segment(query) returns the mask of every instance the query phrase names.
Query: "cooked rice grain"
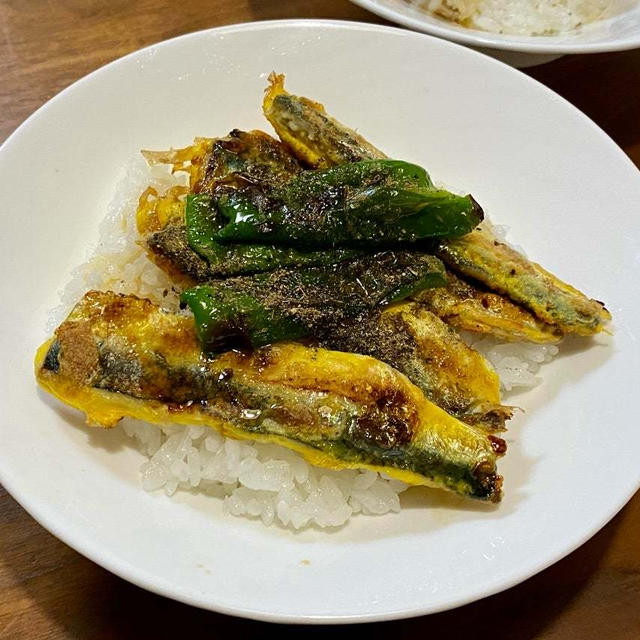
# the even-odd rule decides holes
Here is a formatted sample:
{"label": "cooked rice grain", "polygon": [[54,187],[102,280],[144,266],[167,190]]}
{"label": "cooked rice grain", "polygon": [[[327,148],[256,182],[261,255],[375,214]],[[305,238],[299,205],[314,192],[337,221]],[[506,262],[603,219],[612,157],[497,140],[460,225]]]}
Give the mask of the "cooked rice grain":
{"label": "cooked rice grain", "polygon": [[163,489],[169,497],[179,490],[203,492],[223,499],[225,510],[232,515],[259,518],[268,526],[277,521],[282,526],[300,529],[308,526],[333,527],[342,525],[354,514],[380,515],[400,510],[399,493],[407,488],[402,482],[382,478],[377,472],[352,470],[332,471],[312,466],[296,453],[276,445],[240,441],[223,437],[215,431],[204,427],[159,427],[128,419],[121,422],[125,433],[136,440],[140,449],[149,459],[141,466],[142,486],[147,492]]}

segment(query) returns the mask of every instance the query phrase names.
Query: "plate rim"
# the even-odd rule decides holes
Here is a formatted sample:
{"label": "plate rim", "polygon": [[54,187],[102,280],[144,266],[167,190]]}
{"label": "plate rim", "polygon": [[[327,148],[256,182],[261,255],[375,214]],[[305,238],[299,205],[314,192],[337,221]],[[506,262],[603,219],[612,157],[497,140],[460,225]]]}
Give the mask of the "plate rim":
{"label": "plate rim", "polygon": [[[19,478],[12,478],[0,464],[0,481],[7,491],[41,526],[80,554],[123,579],[150,592],[196,607],[224,614],[268,622],[292,624],[339,624],[386,621],[422,616],[453,609],[501,592],[525,581],[567,556],[591,538],[619,513],[640,487],[640,468],[624,494],[605,514],[593,528],[578,535],[573,541],[528,571],[516,573],[509,578],[485,584],[473,592],[436,606],[429,605],[379,613],[314,615],[279,613],[214,603],[169,581],[143,570],[96,545],[74,530],[65,530],[64,516],[56,517],[56,513],[30,496],[22,494],[19,488]],[[603,141],[615,148],[631,168],[638,172],[637,168],[628,156],[603,129],[572,104],[538,81],[503,63],[481,53],[429,35],[392,26],[340,20],[310,19],[286,19],[248,22],[194,31],[148,45],[107,63],[73,82],[34,111],[10,134],[0,147],[0,156],[13,145],[23,131],[53,103],[79,85],[127,59],[161,46],[183,40],[228,32],[260,30],[264,28],[333,28],[358,31],[391,32],[410,38],[437,40],[439,46],[465,49],[466,55],[483,57],[485,63],[499,65],[509,73],[516,74],[545,91],[550,99],[559,100],[601,137]]]}

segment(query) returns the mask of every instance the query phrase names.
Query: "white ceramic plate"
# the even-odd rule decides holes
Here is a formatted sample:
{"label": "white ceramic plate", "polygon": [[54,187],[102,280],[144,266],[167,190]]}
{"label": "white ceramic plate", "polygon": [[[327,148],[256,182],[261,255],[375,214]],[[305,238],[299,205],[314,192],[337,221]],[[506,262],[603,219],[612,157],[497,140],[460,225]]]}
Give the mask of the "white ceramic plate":
{"label": "white ceramic plate", "polygon": [[[505,589],[540,571],[588,539],[621,508],[640,484],[640,438],[635,407],[637,396],[640,241],[636,213],[640,195],[640,174],[615,144],[581,113],[541,85],[502,64],[458,46],[412,32],[353,23],[291,21],[240,25],[193,34],[142,50],[94,72],[53,99],[21,126],[0,150],[0,178],[3,219],[1,348],[3,408],[0,423],[0,481],[40,523],[74,548],[115,573],[145,588],[204,608],[266,620],[305,622],[365,621],[404,617],[447,609]],[[266,76],[273,69],[286,73],[289,89],[323,101],[336,117],[357,128],[392,156],[423,163],[438,180],[472,191],[496,222],[509,224],[513,238],[550,269],[608,304],[615,319],[616,337],[599,339],[589,349],[573,342],[545,372],[544,384],[514,400],[527,411],[516,418],[508,433],[510,451],[501,463],[507,494],[497,509],[434,491],[409,494],[400,515],[358,517],[338,532],[306,531],[298,534],[223,514],[218,500],[182,494],[172,499],[140,490],[137,468],[143,459],[113,432],[85,429],[79,416],[36,391],[31,363],[35,347],[44,339],[48,310],[56,305],[58,292],[97,237],[97,227],[128,159],[140,149],[185,145],[196,135],[221,135],[233,127],[266,127],[259,109]]]}
{"label": "white ceramic plate", "polygon": [[[621,7],[620,12],[612,17],[589,24],[570,33],[553,36],[525,36],[493,33],[464,27],[431,14],[411,4],[406,0],[351,0],[355,3],[387,19],[414,29],[478,48],[516,52],[522,55],[505,56],[507,61],[518,66],[527,66],[535,62],[540,63],[553,58],[563,54],[589,53],[624,50],[640,47],[640,2],[636,0],[616,0]],[[521,54],[534,54],[525,57]]]}

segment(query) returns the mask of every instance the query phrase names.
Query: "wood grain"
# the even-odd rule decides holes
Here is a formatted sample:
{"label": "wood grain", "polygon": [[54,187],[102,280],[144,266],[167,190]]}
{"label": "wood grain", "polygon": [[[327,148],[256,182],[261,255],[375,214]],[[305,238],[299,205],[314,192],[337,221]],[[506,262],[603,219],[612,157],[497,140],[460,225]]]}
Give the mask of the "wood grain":
{"label": "wood grain", "polygon": [[[181,3],[157,0],[0,0],[0,140],[4,140],[18,124],[48,99],[80,77],[111,60],[148,44],[191,31],[242,21],[297,17],[343,19],[384,22],[345,0],[196,0]],[[87,560],[46,532],[0,487],[0,639],[46,639],[185,638],[229,636],[254,637],[265,633],[265,625],[198,610],[154,595],[125,582]],[[503,593],[450,612],[422,618],[370,626],[366,630],[371,636],[420,637],[508,640],[639,640],[640,626],[640,495],[636,495],[623,511],[594,538],[565,559],[525,583]],[[590,116],[640,165],[640,50],[628,52],[566,57],[527,72],[559,93]],[[327,631],[283,626],[275,631],[284,634],[319,634]],[[353,628],[337,627],[329,632],[343,635],[355,633]]]}

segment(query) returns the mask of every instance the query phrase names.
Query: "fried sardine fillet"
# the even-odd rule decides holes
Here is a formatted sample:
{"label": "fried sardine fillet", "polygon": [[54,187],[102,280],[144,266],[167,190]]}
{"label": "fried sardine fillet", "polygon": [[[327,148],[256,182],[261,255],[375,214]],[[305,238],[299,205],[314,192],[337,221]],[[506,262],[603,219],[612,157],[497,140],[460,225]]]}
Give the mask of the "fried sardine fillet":
{"label": "fried sardine fillet", "polygon": [[166,312],[146,300],[105,292],[89,291],[36,355],[36,377],[42,387],[62,401],[84,412],[90,424],[111,428],[125,415],[157,424],[202,424],[231,437],[279,444],[299,452],[313,464],[335,469],[362,468],[380,471],[411,484],[435,486],[496,503],[500,499],[502,478],[497,474],[496,461],[506,448],[504,441],[453,417],[424,398],[423,393],[392,367],[366,356],[338,352],[291,343],[280,343],[248,353],[233,351],[210,358],[200,350],[191,316]]}

